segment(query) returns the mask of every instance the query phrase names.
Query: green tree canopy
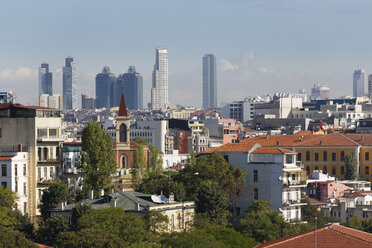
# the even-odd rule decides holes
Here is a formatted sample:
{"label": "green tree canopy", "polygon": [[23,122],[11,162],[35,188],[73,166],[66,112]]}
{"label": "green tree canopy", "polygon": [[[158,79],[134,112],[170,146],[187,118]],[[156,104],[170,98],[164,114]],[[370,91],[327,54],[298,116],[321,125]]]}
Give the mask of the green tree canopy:
{"label": "green tree canopy", "polygon": [[361,219],[355,216],[354,216],[347,222],[344,225],[348,227],[366,232],[371,233],[372,233],[372,219],[367,219],[365,218]]}
{"label": "green tree canopy", "polygon": [[148,145],[148,141],[146,139],[139,137],[135,137],[134,140],[135,142],[141,145],[146,145],[147,146]]}
{"label": "green tree canopy", "polygon": [[10,216],[8,213],[10,208],[12,208],[15,204],[15,202],[17,198],[15,192],[14,193],[11,189],[1,186],[0,187],[0,225],[3,226],[10,226],[16,223],[16,219],[14,216]]}
{"label": "green tree canopy", "polygon": [[106,188],[111,181],[111,174],[115,173],[116,169],[116,164],[114,156],[113,145],[113,141],[109,134],[102,130],[97,122],[89,122],[83,131],[82,140],[82,160],[80,166],[84,180],[83,187],[91,189],[97,191],[100,189]]}
{"label": "green tree canopy", "polygon": [[10,228],[7,228],[3,226],[0,226],[0,247],[8,247],[27,248],[37,248],[37,247],[34,243],[27,239],[26,238],[23,233],[21,233]]}
{"label": "green tree canopy", "polygon": [[49,216],[49,212],[48,211],[52,208],[56,208],[60,202],[67,202],[70,198],[67,186],[63,181],[55,181],[50,184],[48,189],[43,190],[43,194],[41,200],[42,204],[40,208],[42,217],[45,221]]}
{"label": "green tree canopy", "polygon": [[356,180],[357,178],[357,161],[353,154],[351,153],[347,153],[345,156],[345,169],[346,167],[345,175],[345,179],[348,180]]}
{"label": "green tree canopy", "polygon": [[134,156],[134,164],[132,169],[131,170],[132,178],[135,185],[139,185],[143,180],[148,178],[149,172],[147,163],[146,158],[144,153],[144,149],[142,145],[137,145],[139,146],[135,149]]}
{"label": "green tree canopy", "polygon": [[56,245],[56,240],[58,235],[61,233],[68,231],[69,224],[68,222],[68,218],[59,214],[48,219],[42,223],[37,232],[37,238],[38,242],[49,245],[54,246]]}

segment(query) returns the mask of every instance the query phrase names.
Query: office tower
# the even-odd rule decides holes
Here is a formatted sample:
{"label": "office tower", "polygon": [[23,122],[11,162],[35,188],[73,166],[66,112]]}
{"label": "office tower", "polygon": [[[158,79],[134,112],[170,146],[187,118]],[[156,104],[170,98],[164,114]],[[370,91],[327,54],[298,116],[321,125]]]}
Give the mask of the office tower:
{"label": "office tower", "polygon": [[94,109],[95,107],[95,100],[92,96],[92,98],[89,98],[87,95],[83,94],[81,95],[82,99],[82,109]]}
{"label": "office tower", "polygon": [[103,67],[102,73],[97,74],[96,77],[96,108],[104,108],[108,109],[114,106],[114,89],[116,82],[116,78],[114,74],[110,73],[110,69],[108,66],[104,66],[106,67]]}
{"label": "office tower", "polygon": [[121,94],[123,91],[126,104],[127,108],[131,110],[136,110],[143,109],[143,79],[140,73],[136,72],[135,66],[130,66],[127,73],[122,74],[118,77],[115,91],[116,95],[116,99],[115,106],[119,106]]}
{"label": "office tower", "polygon": [[368,96],[371,97],[372,95],[372,75],[371,73],[368,77]]}
{"label": "office tower", "polygon": [[49,72],[49,64],[47,63],[43,63],[39,69],[39,97],[44,94],[51,95],[52,95],[52,74],[53,73]]}
{"label": "office tower", "polygon": [[364,69],[357,69],[359,70],[355,70],[353,76],[353,97],[362,97],[367,95],[368,91],[367,84],[367,80],[366,73]]}
{"label": "office tower", "polygon": [[61,96],[59,94],[47,95],[49,94],[44,94],[39,97],[39,106],[44,107],[46,107],[56,109],[62,109],[63,105],[63,101]]}
{"label": "office tower", "polygon": [[73,58],[68,56],[65,60],[65,67],[63,67],[63,103],[64,109],[69,109],[67,110],[79,108],[78,107],[77,102],[78,102],[77,98],[76,81],[76,66],[74,61],[73,63]]}
{"label": "office tower", "polygon": [[311,90],[310,100],[324,100],[329,98],[330,92],[330,87],[327,85],[321,85],[318,83],[317,82]]}
{"label": "office tower", "polygon": [[168,107],[168,56],[167,49],[157,47],[155,55],[155,61],[153,73],[151,95],[151,106],[153,110],[164,108]]}
{"label": "office tower", "polygon": [[212,108],[216,108],[217,106],[217,82],[216,61],[216,57],[212,54],[206,54],[203,58],[203,108],[205,109]]}

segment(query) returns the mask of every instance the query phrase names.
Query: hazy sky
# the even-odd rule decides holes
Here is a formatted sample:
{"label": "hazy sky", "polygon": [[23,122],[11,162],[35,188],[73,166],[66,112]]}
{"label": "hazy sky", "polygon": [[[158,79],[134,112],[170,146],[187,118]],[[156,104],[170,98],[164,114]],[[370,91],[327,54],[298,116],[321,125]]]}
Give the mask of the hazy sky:
{"label": "hazy sky", "polygon": [[105,0],[65,0],[61,1],[41,0],[0,0],[0,90],[15,90],[18,101],[25,104],[37,104],[38,82],[37,70],[42,62],[48,62],[54,74],[53,91],[60,94],[62,86],[61,71],[66,56],[72,56],[77,64],[79,97],[81,92],[95,96],[95,75],[101,71],[103,66],[108,65],[116,75],[126,72],[131,64],[144,76],[144,105],[150,100],[151,76],[154,62],[155,46],[168,47],[169,59],[169,99],[172,104],[194,105],[201,106],[202,86],[201,68],[203,55],[212,51],[218,58],[218,95],[220,103],[233,100],[241,100],[248,96],[259,94],[281,92],[296,92],[303,87],[308,93],[313,84],[318,82],[329,84],[333,96],[352,95],[352,73],[358,66],[366,69],[367,73],[372,73],[372,1],[368,0],[185,0]]}

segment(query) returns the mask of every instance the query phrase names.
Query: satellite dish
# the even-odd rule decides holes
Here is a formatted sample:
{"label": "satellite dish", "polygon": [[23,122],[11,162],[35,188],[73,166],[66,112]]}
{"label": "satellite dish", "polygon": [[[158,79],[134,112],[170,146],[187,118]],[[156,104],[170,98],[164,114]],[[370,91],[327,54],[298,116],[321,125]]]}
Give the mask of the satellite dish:
{"label": "satellite dish", "polygon": [[151,200],[155,203],[163,203],[161,197],[157,195],[151,195]]}

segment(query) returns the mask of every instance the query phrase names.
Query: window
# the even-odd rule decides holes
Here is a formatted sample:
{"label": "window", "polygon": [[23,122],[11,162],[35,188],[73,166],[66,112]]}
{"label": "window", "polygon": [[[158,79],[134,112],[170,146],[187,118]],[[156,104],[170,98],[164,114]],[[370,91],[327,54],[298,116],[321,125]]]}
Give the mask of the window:
{"label": "window", "polygon": [[310,161],[310,151],[306,151],[306,161]]}
{"label": "window", "polygon": [[326,174],[327,174],[327,166],[323,166],[323,173]]}
{"label": "window", "polygon": [[258,200],[258,189],[256,188],[254,188],[254,200]]}
{"label": "window", "polygon": [[15,192],[18,192],[18,181],[15,181]]}
{"label": "window", "polygon": [[26,164],[24,164],[23,167],[23,175],[26,176]]}
{"label": "window", "polygon": [[24,202],[24,213],[28,212],[27,211],[27,202]]}
{"label": "window", "polygon": [[332,175],[335,175],[336,173],[336,166],[332,166]]}
{"label": "window", "polygon": [[365,169],[365,174],[368,175],[369,175],[369,166],[366,166]]}
{"label": "window", "polygon": [[319,170],[319,166],[315,166],[315,169],[313,170]]}
{"label": "window", "polygon": [[229,158],[228,155],[224,155],[224,160],[225,158],[226,162],[229,162]]}
{"label": "window", "polygon": [[7,176],[7,165],[6,164],[2,164],[2,176],[5,177]]}
{"label": "window", "polygon": [[182,222],[180,213],[178,213],[178,219],[177,217],[178,221],[178,229],[181,229],[181,222]]}
{"label": "window", "polygon": [[37,131],[38,137],[46,137],[47,135],[47,129],[38,129]]}
{"label": "window", "polygon": [[0,139],[2,136],[2,128],[0,128]]}
{"label": "window", "polygon": [[53,178],[54,176],[54,171],[53,167],[50,167],[50,177]]}
{"label": "window", "polygon": [[7,182],[2,182],[1,184],[5,189],[7,186]]}
{"label": "window", "polygon": [[41,175],[41,168],[38,168],[38,179],[40,180],[42,176]]}
{"label": "window", "polygon": [[49,137],[56,137],[57,135],[57,129],[49,129]]}
{"label": "window", "polygon": [[295,181],[296,179],[296,174],[292,174],[292,180]]}
{"label": "window", "polygon": [[345,171],[344,173],[344,166],[341,166],[341,175],[344,175]]}
{"label": "window", "polygon": [[254,182],[258,182],[258,171],[256,170],[254,170],[254,176],[253,180]]}
{"label": "window", "polygon": [[319,161],[319,153],[316,152],[314,155],[315,155],[315,161]]}
{"label": "window", "polygon": [[17,175],[18,177],[18,167],[16,163],[15,165],[15,173],[14,171],[16,177]]}
{"label": "window", "polygon": [[341,151],[341,161],[344,161],[345,157],[345,155],[344,151]]}
{"label": "window", "polygon": [[46,180],[48,176],[47,173],[47,167],[44,167],[44,176]]}
{"label": "window", "polygon": [[323,154],[323,161],[327,161],[327,151],[324,151]]}
{"label": "window", "polygon": [[365,155],[365,160],[368,161],[369,159],[369,152],[366,152]]}
{"label": "window", "polygon": [[174,231],[174,216],[172,213],[171,218],[171,231]]}
{"label": "window", "polygon": [[336,161],[336,153],[332,153],[332,161]]}
{"label": "window", "polygon": [[127,127],[124,123],[120,125],[119,140],[121,142],[127,142]]}
{"label": "window", "polygon": [[27,195],[27,186],[25,182],[24,183],[23,187],[24,185],[23,190],[23,194],[26,195]]}
{"label": "window", "polygon": [[299,153],[297,155],[297,161],[302,161],[302,155],[303,154]]}
{"label": "window", "polygon": [[306,171],[308,176],[310,173],[310,166],[306,166]]}
{"label": "window", "polygon": [[289,164],[293,163],[293,155],[286,155],[286,163]]}

